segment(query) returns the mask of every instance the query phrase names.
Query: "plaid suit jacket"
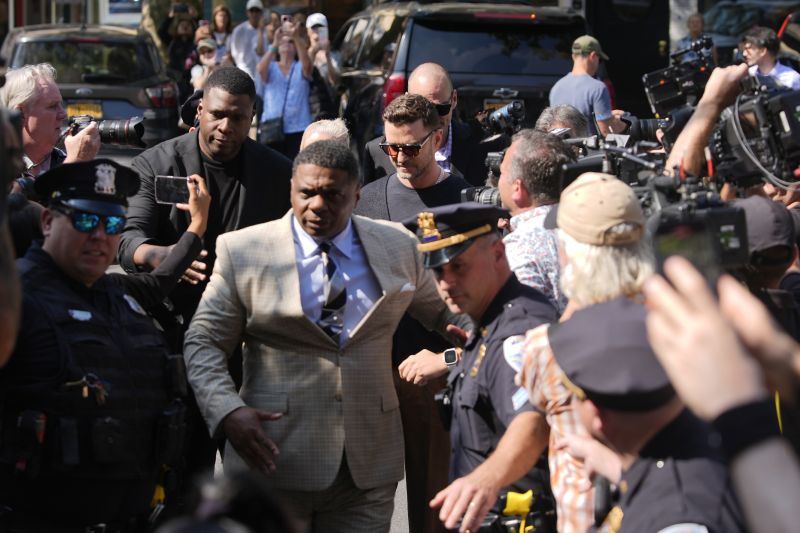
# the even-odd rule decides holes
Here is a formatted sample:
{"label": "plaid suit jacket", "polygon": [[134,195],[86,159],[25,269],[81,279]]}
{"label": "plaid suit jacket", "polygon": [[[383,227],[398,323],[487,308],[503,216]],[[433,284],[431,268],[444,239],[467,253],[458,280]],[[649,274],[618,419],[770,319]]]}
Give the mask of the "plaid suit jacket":
{"label": "plaid suit jacket", "polygon": [[[457,321],[438,296],[432,274],[423,268],[415,237],[399,224],[353,216],[354,227],[383,294],[341,347],[304,315],[300,295],[300,281],[296,265],[290,212],[281,219],[221,235],[216,244],[217,260],[210,280],[186,335],[184,350],[189,379],[200,408],[213,435],[227,414],[244,405],[285,414],[280,420],[264,422],[264,430],[280,447],[276,472],[268,479],[275,488],[287,490],[322,490],[331,485],[340,467],[343,450],[356,485],[363,490],[398,481],[403,477],[403,441],[399,405],[392,379],[391,358],[392,335],[406,310],[426,326],[444,332],[448,323]],[[243,347],[243,385],[238,395],[227,369],[226,359],[240,343]],[[225,469],[248,468],[229,443],[225,456]]]}

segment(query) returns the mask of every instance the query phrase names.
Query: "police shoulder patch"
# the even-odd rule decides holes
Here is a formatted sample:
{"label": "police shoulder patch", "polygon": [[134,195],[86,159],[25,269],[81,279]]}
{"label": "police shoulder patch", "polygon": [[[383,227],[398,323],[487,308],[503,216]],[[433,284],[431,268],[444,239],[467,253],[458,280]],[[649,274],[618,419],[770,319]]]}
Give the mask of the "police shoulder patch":
{"label": "police shoulder patch", "polygon": [[515,335],[505,339],[503,343],[503,352],[505,360],[510,367],[516,372],[520,372],[522,367],[523,359],[523,354],[522,349],[524,344],[525,336],[523,335]]}

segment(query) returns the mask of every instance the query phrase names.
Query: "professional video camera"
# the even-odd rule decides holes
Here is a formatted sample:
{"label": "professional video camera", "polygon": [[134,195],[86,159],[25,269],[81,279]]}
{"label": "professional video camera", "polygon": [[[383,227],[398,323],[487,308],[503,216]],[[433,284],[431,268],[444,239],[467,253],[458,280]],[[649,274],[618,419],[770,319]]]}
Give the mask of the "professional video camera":
{"label": "professional video camera", "polygon": [[[143,119],[137,116],[129,119],[115,120],[103,120],[97,121],[101,142],[107,144],[145,148],[146,144],[142,140],[144,133],[144,128]],[[95,119],[88,115],[80,115],[72,118],[62,131],[62,138],[68,134],[74,135],[89,126]]]}
{"label": "professional video camera", "polygon": [[[493,142],[503,138],[507,139],[506,144],[510,143],[510,138],[521,129],[525,116],[525,107],[523,101],[512,101],[511,103],[479,118],[480,123],[489,136],[481,141],[481,143]],[[502,206],[498,189],[494,186],[486,186],[484,187],[470,187],[461,191],[461,202],[476,202],[488,205]],[[488,152],[485,161],[485,167],[489,169],[487,181],[495,185],[500,175],[500,166],[505,154],[505,150],[500,151]]]}
{"label": "professional video camera", "polygon": [[671,63],[669,67],[643,75],[642,79],[645,92],[655,118],[651,119],[639,119],[631,115],[625,115],[621,119],[630,125],[626,133],[635,141],[659,141],[655,132],[661,128],[663,135],[660,141],[669,151],[693,112],[693,107],[701,97],[714,66],[710,53],[704,53],[714,44],[709,36],[703,36],[692,42],[688,48],[676,51],[670,55]]}
{"label": "professional video camera", "polygon": [[724,110],[711,138],[710,147],[717,173],[725,179],[741,187],[757,185],[763,180],[769,181],[777,187],[787,189],[800,179],[797,170],[800,165],[800,92],[777,87],[772,78],[750,76],[742,81],[743,92],[738,96],[733,106]]}
{"label": "professional video camera", "polygon": [[682,255],[690,259],[709,280],[714,280],[725,270],[744,266],[748,261],[747,232],[743,210],[723,203],[716,189],[717,184],[690,176],[664,176],[664,154],[656,154],[645,151],[653,143],[639,142],[626,148],[622,139],[619,146],[612,135],[593,148],[602,154],[584,158],[575,163],[562,166],[561,190],[585,171],[599,171],[616,175],[630,185],[636,193],[648,222],[649,231],[653,235],[656,253],[660,261],[671,255]]}
{"label": "professional video camera", "polygon": [[[694,106],[702,95],[714,65],[712,56],[703,52],[704,49],[710,49],[714,44],[709,36],[703,36],[692,42],[688,48],[676,51],[670,55],[671,65],[663,69],[643,75],[642,80],[647,97],[654,115],[658,118],[666,118],[672,110],[687,105]],[[694,52],[691,59],[685,59],[690,52]]]}

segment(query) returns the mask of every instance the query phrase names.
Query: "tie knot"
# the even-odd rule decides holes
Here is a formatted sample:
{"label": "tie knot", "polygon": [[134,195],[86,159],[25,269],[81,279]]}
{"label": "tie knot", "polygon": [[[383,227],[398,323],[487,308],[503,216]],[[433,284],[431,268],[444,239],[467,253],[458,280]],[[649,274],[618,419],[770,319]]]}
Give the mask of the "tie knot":
{"label": "tie knot", "polygon": [[321,243],[320,243],[318,247],[318,248],[321,253],[330,254],[330,251],[332,247],[331,243],[329,241],[325,241]]}

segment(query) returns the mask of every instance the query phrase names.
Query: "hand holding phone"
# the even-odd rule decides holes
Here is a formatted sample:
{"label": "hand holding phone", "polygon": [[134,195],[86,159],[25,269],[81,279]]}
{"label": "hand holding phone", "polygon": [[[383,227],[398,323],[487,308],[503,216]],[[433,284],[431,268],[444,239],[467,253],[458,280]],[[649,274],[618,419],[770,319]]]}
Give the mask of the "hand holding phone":
{"label": "hand holding phone", "polygon": [[189,202],[189,192],[187,182],[187,177],[181,177],[159,175],[155,177],[155,199],[157,203],[164,204],[185,204]]}

